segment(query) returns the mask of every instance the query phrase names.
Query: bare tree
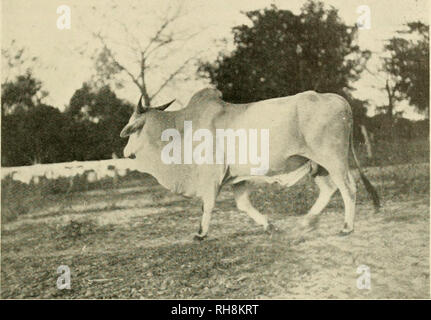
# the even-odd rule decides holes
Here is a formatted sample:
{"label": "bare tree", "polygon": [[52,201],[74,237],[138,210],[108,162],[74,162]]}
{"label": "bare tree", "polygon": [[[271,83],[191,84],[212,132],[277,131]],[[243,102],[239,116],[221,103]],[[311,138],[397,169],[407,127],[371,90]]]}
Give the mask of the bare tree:
{"label": "bare tree", "polygon": [[[122,40],[114,39],[108,34],[92,31],[93,35],[101,45],[101,49],[97,53],[95,59],[98,79],[104,82],[109,81],[116,81],[116,84],[122,86],[121,80],[118,79],[124,75],[138,88],[143,97],[146,106],[150,106],[154,98],[180,75],[183,74],[187,66],[198,56],[200,52],[194,52],[188,56],[178,58],[179,64],[169,69],[169,72],[162,72],[164,61],[170,56],[174,54],[177,49],[200,32],[190,32],[190,30],[180,30],[176,28],[176,24],[180,19],[184,17],[182,3],[175,7],[170,6],[163,16],[159,19],[158,26],[151,36],[145,38],[140,35],[136,35],[136,27],[134,24],[135,33],[130,29],[131,22],[124,20],[115,20],[121,29],[116,31],[117,39],[119,32],[125,36]],[[150,80],[152,85],[157,82],[158,86],[150,88],[149,85]],[[135,59],[127,59],[127,57],[131,56]],[[154,77],[156,71],[159,78]],[[164,75],[160,80],[160,74]],[[120,50],[123,54],[119,54]]]}
{"label": "bare tree", "polygon": [[394,101],[398,100],[399,99],[396,94],[397,90],[397,88],[396,84],[392,85],[389,84],[389,80],[387,79],[386,81],[385,88],[388,98],[388,104],[386,107],[386,112],[390,120],[392,121],[394,116]]}
{"label": "bare tree", "polygon": [[1,50],[2,68],[2,83],[6,83],[19,75],[23,75],[27,73],[31,73],[34,67],[40,67],[40,62],[36,56],[30,56],[28,49],[17,44],[16,40],[12,40],[7,46],[3,46]]}
{"label": "bare tree", "polygon": [[383,68],[379,68],[377,73],[373,72],[366,68],[369,73],[381,82],[383,82],[386,84],[383,86],[373,86],[373,87],[383,91],[386,93],[388,99],[388,103],[382,106],[378,106],[377,109],[380,112],[384,112],[387,116],[390,122],[392,122],[396,114],[395,112],[396,102],[402,101],[398,93],[398,86],[396,80],[393,76],[387,74],[381,75],[385,71]]}

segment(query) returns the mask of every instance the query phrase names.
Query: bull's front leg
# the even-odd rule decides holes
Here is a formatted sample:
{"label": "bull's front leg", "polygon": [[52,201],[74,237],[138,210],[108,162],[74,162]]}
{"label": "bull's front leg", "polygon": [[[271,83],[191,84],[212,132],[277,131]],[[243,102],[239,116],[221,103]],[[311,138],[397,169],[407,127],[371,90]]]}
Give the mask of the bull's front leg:
{"label": "bull's front leg", "polygon": [[247,213],[255,222],[263,227],[265,232],[271,232],[276,230],[268,221],[267,217],[259,212],[258,210],[254,208],[250,201],[249,196],[249,191],[247,182],[243,181],[233,185],[233,189],[235,197],[236,205],[239,210]]}
{"label": "bull's front leg", "polygon": [[203,203],[202,208],[203,213],[201,222],[198,233],[195,235],[194,239],[197,240],[203,240],[208,234],[212,211],[215,205],[215,197],[216,197],[215,193],[214,193],[201,198]]}

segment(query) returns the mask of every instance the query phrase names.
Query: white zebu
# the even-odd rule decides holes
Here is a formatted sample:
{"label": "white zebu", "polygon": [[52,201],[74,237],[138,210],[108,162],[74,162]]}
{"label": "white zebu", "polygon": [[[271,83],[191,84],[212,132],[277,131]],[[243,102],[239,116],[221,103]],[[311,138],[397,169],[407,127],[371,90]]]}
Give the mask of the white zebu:
{"label": "white zebu", "polygon": [[[184,109],[171,112],[164,111],[172,102],[157,108],[144,108],[140,100],[129,122],[121,132],[122,137],[131,136],[124,151],[126,157],[134,154],[142,167],[141,169],[155,177],[161,185],[174,192],[188,196],[197,196],[203,200],[203,216],[197,238],[201,239],[207,235],[212,211],[221,186],[227,183],[232,183],[238,209],[245,212],[266,230],[270,226],[266,216],[257,211],[249,201],[248,180],[260,180],[266,182],[277,182],[289,186],[295,183],[306,174],[311,174],[320,189],[319,197],[303,220],[305,226],[314,223],[320,213],[326,206],[334,192],[339,188],[345,205],[345,216],[342,234],[350,234],[354,228],[356,185],[348,164],[348,156],[351,149],[362,180],[372,197],[376,210],[380,205],[377,193],[361,170],[353,148],[352,137],[353,122],[351,109],[347,101],[339,95],[328,93],[323,94],[310,91],[291,96],[238,105],[224,102],[219,91],[212,89],[203,89],[195,94]],[[184,134],[184,121],[192,121],[194,130],[202,128],[210,130],[215,138],[216,129],[269,129],[269,170],[265,176],[250,176],[251,165],[237,164],[166,164],[161,161],[161,152],[166,143],[161,140],[163,130],[174,128]]]}

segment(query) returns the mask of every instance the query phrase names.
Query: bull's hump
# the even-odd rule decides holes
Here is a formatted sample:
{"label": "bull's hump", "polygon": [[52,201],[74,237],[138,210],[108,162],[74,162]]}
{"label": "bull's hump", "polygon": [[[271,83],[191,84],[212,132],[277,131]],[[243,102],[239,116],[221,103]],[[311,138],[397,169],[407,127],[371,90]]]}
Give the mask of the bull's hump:
{"label": "bull's hump", "polygon": [[224,106],[225,103],[221,99],[221,92],[215,89],[206,88],[199,91],[193,95],[188,104],[182,111],[183,116],[184,120],[188,120],[193,121],[194,125],[202,126],[207,128],[211,127],[211,125],[216,116],[222,112],[223,112]]}
{"label": "bull's hump", "polygon": [[314,103],[319,101],[321,97],[321,94],[316,92],[312,90],[308,90],[297,94],[294,96],[292,97],[295,97],[301,101],[305,101],[309,102]]}
{"label": "bull's hump", "polygon": [[206,101],[215,100],[221,100],[222,96],[222,94],[219,90],[211,88],[204,88],[193,95],[189,102],[188,107],[198,104],[200,104]]}

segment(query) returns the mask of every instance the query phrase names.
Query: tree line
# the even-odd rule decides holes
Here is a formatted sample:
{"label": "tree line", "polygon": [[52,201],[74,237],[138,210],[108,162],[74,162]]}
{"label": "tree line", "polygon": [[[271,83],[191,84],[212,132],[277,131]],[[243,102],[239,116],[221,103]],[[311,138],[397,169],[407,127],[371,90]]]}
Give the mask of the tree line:
{"label": "tree line", "polygon": [[[112,158],[114,153],[118,156],[122,156],[122,151],[127,141],[119,137],[121,129],[126,125],[133,109],[133,105],[118,98],[114,92],[107,86],[95,89],[86,83],[73,94],[67,107],[63,112],[34,98],[40,86],[40,82],[33,78],[31,72],[18,77],[15,81],[2,86],[2,129],[1,133],[2,145],[2,166],[18,166],[39,163],[51,163],[77,160],[78,161],[108,159]],[[29,97],[29,92],[35,94]]]}
{"label": "tree line", "polygon": [[[377,107],[378,114],[372,118],[366,116],[369,101],[354,99],[352,85],[367,69],[367,62],[371,56],[371,52],[360,48],[356,43],[358,27],[347,25],[341,20],[335,8],[327,8],[321,2],[307,1],[298,14],[272,6],[268,8],[244,13],[251,23],[233,27],[234,49],[230,52],[222,51],[214,61],[198,61],[196,67],[197,76],[206,78],[222,93],[226,102],[245,103],[270,98],[291,95],[308,90],[337,93],[345,97],[352,106],[355,124],[354,133],[355,141],[363,141],[359,125],[365,125],[375,140],[412,139],[429,136],[429,27],[421,22],[411,22],[385,43],[385,54],[377,75],[383,79],[381,90],[387,94],[388,103]],[[12,79],[6,79],[2,84],[1,103],[2,111],[2,166],[14,166],[77,160],[95,160],[112,158],[114,152],[119,157],[126,142],[118,135],[130,117],[134,104],[118,98],[112,88],[112,82],[119,84],[122,74],[134,84],[145,99],[145,104],[150,105],[154,97],[179,75],[190,62],[190,57],[178,66],[154,92],[148,91],[148,64],[156,51],[172,44],[175,39],[168,27],[175,19],[178,13],[172,16],[167,18],[146,45],[141,44],[141,62],[135,66],[136,70],[127,69],[115,54],[115,44],[109,43],[100,32],[94,35],[101,43],[100,53],[95,57],[95,72],[99,77],[99,82],[87,81],[74,93],[64,111],[44,103],[47,94],[43,89],[43,85],[29,69]],[[417,122],[409,121],[394,111],[397,103],[405,99],[418,112],[423,114],[427,120]],[[11,60],[10,66],[14,66],[13,60],[21,60],[22,52],[14,54],[2,50],[2,58]]]}

